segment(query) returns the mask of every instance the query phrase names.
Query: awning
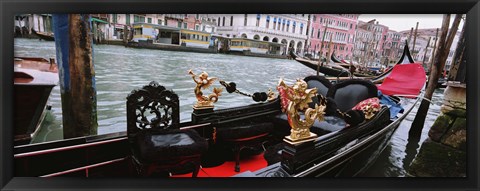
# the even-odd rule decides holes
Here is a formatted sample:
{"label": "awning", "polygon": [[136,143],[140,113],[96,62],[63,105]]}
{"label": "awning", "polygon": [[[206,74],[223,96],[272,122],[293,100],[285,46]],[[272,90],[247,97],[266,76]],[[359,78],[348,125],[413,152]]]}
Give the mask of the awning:
{"label": "awning", "polygon": [[103,23],[108,24],[108,22],[95,18],[91,18],[91,21]]}

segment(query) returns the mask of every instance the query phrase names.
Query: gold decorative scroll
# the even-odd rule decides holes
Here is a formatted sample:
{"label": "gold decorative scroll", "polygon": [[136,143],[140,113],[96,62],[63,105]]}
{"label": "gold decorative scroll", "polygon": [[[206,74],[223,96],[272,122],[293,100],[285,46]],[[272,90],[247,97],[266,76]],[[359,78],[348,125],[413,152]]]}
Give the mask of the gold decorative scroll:
{"label": "gold decorative scroll", "polygon": [[[285,95],[289,102],[286,112],[287,113],[289,125],[291,126],[291,134],[285,137],[285,141],[290,143],[295,144],[312,140],[318,135],[310,132],[310,127],[314,124],[315,120],[323,121],[324,113],[327,105],[319,105],[315,104],[315,108],[309,108],[308,103],[312,102],[312,97],[316,96],[317,88],[307,89],[307,84],[305,81],[298,79],[296,83],[292,86],[287,86],[281,78],[278,85],[278,88],[282,88],[286,92]],[[300,112],[304,112],[304,119],[301,119]]]}
{"label": "gold decorative scroll", "polygon": [[197,100],[196,104],[194,105],[194,109],[202,109],[213,108],[214,106],[213,102],[214,103],[218,101],[219,96],[221,96],[221,92],[223,91],[223,88],[213,88],[213,93],[207,96],[204,96],[202,90],[207,89],[212,85],[217,78],[213,77],[208,77],[208,73],[207,72],[203,72],[197,76],[197,75],[192,72],[192,70],[187,71],[192,77],[192,78],[196,84],[196,86],[194,90]]}

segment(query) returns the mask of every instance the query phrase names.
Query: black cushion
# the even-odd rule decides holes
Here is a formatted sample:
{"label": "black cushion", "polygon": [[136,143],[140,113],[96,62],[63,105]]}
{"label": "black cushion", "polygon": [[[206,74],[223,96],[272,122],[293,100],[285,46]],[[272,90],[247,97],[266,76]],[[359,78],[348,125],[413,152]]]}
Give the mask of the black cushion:
{"label": "black cushion", "polygon": [[180,157],[199,155],[206,151],[208,146],[207,141],[203,138],[198,135],[198,133],[193,130],[180,130],[176,129],[174,130],[162,131],[146,130],[139,132],[136,136],[136,140],[138,148],[139,155],[142,161],[149,162],[155,162],[161,160],[167,160]]}
{"label": "black cushion", "polygon": [[219,127],[216,129],[216,133],[217,139],[224,140],[232,140],[245,139],[252,138],[257,136],[264,135],[272,131],[273,127],[273,123],[254,123],[250,124],[240,125],[225,126]]}
{"label": "black cushion", "polygon": [[[317,88],[317,94],[320,94],[326,97],[327,94],[329,89],[333,86],[332,85],[329,80],[322,76],[309,76],[303,79],[307,83],[307,87],[310,88]],[[317,96],[316,96],[312,98],[312,103],[308,103],[311,108],[314,108],[315,104],[319,104],[319,102]]]}
{"label": "black cushion", "polygon": [[351,110],[356,104],[368,98],[377,97],[377,87],[371,82],[366,80],[356,79],[351,79],[336,84],[328,90],[327,97],[331,97],[335,102],[338,108],[339,109],[344,112]]}
{"label": "black cushion", "polygon": [[[342,118],[335,116],[324,116],[324,121],[318,122],[320,121],[316,120],[310,129],[310,131],[318,135],[323,135],[331,132],[340,130],[346,127],[346,123]],[[284,125],[286,125],[289,127],[288,123],[287,116],[286,114],[281,114],[276,116],[276,120],[279,121],[283,121]],[[302,116],[301,114],[301,118],[304,118],[303,114]]]}

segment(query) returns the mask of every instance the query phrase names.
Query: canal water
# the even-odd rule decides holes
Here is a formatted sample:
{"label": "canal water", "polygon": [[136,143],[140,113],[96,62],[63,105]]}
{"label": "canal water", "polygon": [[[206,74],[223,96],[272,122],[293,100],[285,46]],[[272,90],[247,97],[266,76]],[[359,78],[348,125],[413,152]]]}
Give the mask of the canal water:
{"label": "canal water", "polygon": [[[94,45],[94,58],[97,96],[98,134],[126,131],[126,97],[134,89],[142,87],[151,81],[155,81],[177,93],[180,99],[180,117],[182,122],[190,120],[193,104],[197,101],[193,92],[195,85],[187,70],[192,69],[195,74],[205,71],[212,77],[216,77],[227,82],[234,81],[240,91],[250,93],[274,90],[279,79],[283,78],[288,84],[292,84],[296,79],[317,73],[293,60],[264,58],[217,54],[196,53],[126,48],[122,46],[106,45]],[[407,176],[405,169],[418,151],[418,144],[408,144],[408,132],[416,113],[416,107],[407,117],[394,134],[391,141],[379,158],[362,176],[369,177],[400,177]],[[52,107],[48,113],[38,134],[32,142],[36,143],[61,139],[63,135],[62,128],[62,114],[60,94],[60,87],[56,86],[52,92],[49,103]],[[22,39],[16,38],[14,44],[14,56],[27,56],[34,57],[55,58],[55,42],[40,41],[36,39]],[[427,119],[420,140],[420,144],[426,139],[429,128],[439,114],[444,89],[437,89],[434,94]],[[218,109],[246,105],[255,103],[251,98],[235,94],[229,94],[225,91],[214,106]],[[217,82],[212,87],[220,87]],[[208,90],[203,92],[209,94],[212,90]]]}

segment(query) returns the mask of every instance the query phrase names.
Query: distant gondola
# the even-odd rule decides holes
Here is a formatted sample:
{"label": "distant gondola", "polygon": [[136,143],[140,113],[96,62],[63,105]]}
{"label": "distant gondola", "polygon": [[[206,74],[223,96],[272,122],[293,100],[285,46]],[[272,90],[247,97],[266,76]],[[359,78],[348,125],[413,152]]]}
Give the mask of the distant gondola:
{"label": "distant gondola", "polygon": [[[349,69],[345,68],[339,64],[335,63],[336,62],[332,62],[328,64],[324,64],[324,65],[319,67],[319,72],[332,77],[346,77],[350,76],[350,72]],[[318,61],[313,61],[308,59],[302,58],[296,54],[292,51],[290,53],[291,58],[312,69],[317,70],[318,65]],[[353,76],[358,77],[371,77],[373,76],[369,75],[358,73],[354,73]]]}
{"label": "distant gondola", "polygon": [[54,36],[55,35],[46,33],[40,32],[35,31],[33,28],[31,29],[33,34],[37,36],[41,39],[47,41],[54,41]]}

